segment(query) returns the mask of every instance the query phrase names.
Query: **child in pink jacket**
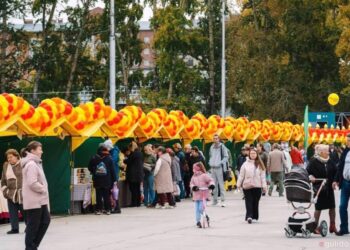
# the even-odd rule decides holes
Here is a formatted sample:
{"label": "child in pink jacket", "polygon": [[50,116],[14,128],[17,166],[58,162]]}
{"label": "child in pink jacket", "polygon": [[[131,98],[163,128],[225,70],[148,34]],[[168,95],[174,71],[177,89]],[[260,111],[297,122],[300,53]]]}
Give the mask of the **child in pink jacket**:
{"label": "child in pink jacket", "polygon": [[[213,190],[215,187],[213,179],[207,174],[204,166],[203,163],[199,162],[193,165],[193,170],[194,174],[191,180],[190,185],[191,188],[193,192],[193,199],[195,203],[195,207],[196,223],[197,227],[200,228],[202,227],[200,220],[201,215],[203,211],[203,208],[205,204],[203,204],[203,200],[205,200],[206,201],[209,197],[209,189]],[[200,190],[200,188],[210,188],[206,190]],[[210,217],[206,216],[208,223],[209,225],[209,218]]]}

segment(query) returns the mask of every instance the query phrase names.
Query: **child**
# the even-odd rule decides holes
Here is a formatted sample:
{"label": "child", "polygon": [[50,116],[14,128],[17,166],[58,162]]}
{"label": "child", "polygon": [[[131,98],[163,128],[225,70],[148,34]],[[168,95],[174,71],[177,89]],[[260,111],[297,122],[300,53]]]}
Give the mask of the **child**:
{"label": "child", "polygon": [[[207,174],[204,166],[202,162],[198,162],[193,165],[193,170],[194,174],[191,180],[190,185],[191,188],[193,192],[193,199],[195,203],[196,224],[198,228],[202,227],[200,220],[201,214],[203,210],[203,206],[206,204],[203,204],[203,199],[207,200],[209,196],[209,190],[200,190],[200,188],[208,188],[212,190],[215,188],[214,182],[212,178]],[[209,223],[209,217],[207,216],[208,225]]]}

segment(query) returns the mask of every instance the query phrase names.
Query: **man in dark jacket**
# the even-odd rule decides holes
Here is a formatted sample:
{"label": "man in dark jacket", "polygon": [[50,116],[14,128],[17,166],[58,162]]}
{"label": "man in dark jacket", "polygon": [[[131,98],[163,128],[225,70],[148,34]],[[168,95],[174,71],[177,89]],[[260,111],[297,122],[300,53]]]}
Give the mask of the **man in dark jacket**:
{"label": "man in dark jacket", "polygon": [[100,144],[96,155],[92,157],[89,163],[88,168],[93,178],[93,184],[96,191],[96,200],[97,204],[96,215],[100,215],[102,211],[103,207],[104,202],[104,209],[108,216],[111,212],[110,192],[113,186],[114,182],[116,182],[116,175],[115,170],[112,159],[106,146],[102,144]]}
{"label": "man in dark jacket", "polygon": [[179,158],[180,162],[180,167],[182,182],[181,180],[178,184],[180,188],[180,199],[181,199],[185,198],[186,194],[184,186],[184,177],[185,173],[184,170],[186,162],[185,155],[185,154],[182,149],[182,147],[180,143],[177,143],[173,145],[174,150],[177,157]]}
{"label": "man in dark jacket", "polygon": [[338,153],[334,145],[332,143],[329,147],[330,155],[330,160],[333,161],[334,164],[337,165],[338,165],[340,160],[339,157]]}
{"label": "man in dark jacket", "polygon": [[131,193],[131,203],[130,207],[140,207],[141,203],[141,189],[140,191],[141,182],[143,181],[144,177],[143,162],[144,162],[142,153],[141,152],[138,147],[137,143],[133,141],[133,142],[130,143],[129,148],[130,152],[131,152],[127,159],[124,160],[124,162],[127,166],[126,171],[126,181],[128,182],[130,191]]}
{"label": "man in dark jacket", "polygon": [[249,149],[245,147],[242,147],[241,152],[237,159],[237,164],[236,169],[237,173],[236,171],[237,176],[239,176],[239,172],[241,168],[241,167],[246,160],[248,155]]}
{"label": "man in dark jacket", "polygon": [[341,223],[340,226],[340,230],[336,233],[339,237],[345,234],[349,234],[348,219],[348,205],[350,197],[350,140],[350,133],[347,136],[347,146],[341,155],[336,176],[333,185],[333,189],[338,185],[341,190],[339,211]]}

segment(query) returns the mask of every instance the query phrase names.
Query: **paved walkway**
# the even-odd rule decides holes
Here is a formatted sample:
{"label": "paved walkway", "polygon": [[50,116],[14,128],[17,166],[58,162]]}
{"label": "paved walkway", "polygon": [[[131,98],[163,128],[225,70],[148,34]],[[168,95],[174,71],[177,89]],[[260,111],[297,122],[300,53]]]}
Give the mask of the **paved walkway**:
{"label": "paved walkway", "polygon": [[[101,216],[89,215],[73,216],[53,219],[47,234],[42,243],[40,250],[83,250],[90,249],[94,250],[149,249],[181,250],[186,249],[240,249],[265,250],[277,249],[290,250],[335,249],[350,249],[350,236],[338,237],[334,235],[330,235],[325,238],[315,235],[308,239],[299,238],[289,239],[285,237],[283,228],[292,211],[291,207],[284,199],[275,196],[262,198],[260,210],[261,219],[258,223],[248,224],[244,221],[244,203],[241,199],[241,194],[230,192],[227,196],[227,208],[215,207],[209,207],[208,212],[212,221],[210,229],[199,229],[195,227],[193,203],[189,200],[179,203],[176,209],[170,210],[164,210],[140,208],[134,208],[124,209],[120,215]],[[0,250],[24,250],[24,226],[21,225],[21,234],[8,236],[6,232],[10,228],[6,225],[0,227]],[[322,217],[328,220],[328,213],[324,211]]]}

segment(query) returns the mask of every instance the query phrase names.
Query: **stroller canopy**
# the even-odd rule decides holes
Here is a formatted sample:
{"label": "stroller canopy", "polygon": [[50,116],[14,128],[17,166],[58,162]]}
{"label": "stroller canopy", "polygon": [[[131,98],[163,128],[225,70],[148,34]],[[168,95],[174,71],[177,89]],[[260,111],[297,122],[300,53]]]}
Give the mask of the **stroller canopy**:
{"label": "stroller canopy", "polygon": [[292,202],[299,202],[304,203],[311,202],[312,196],[312,188],[310,184],[307,170],[303,168],[299,167],[295,168],[292,168],[291,172],[286,174],[286,177],[284,182],[286,191],[287,199],[288,200]]}

